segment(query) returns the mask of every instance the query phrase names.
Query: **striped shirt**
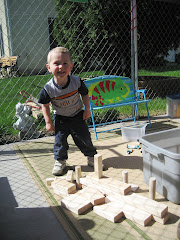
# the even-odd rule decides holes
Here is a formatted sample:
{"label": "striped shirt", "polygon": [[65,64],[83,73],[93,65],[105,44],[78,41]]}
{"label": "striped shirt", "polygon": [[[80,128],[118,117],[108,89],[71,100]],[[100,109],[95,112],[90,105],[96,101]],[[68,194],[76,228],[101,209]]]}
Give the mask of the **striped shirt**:
{"label": "striped shirt", "polygon": [[72,117],[79,113],[82,110],[83,106],[81,95],[86,95],[88,94],[88,90],[87,88],[81,79],[77,76],[70,75],[69,77],[68,75],[68,80],[67,84],[63,87],[61,87],[55,83],[54,78],[50,79],[45,85],[41,91],[40,96],[38,102],[42,104],[47,104],[51,102],[53,108],[54,114]]}

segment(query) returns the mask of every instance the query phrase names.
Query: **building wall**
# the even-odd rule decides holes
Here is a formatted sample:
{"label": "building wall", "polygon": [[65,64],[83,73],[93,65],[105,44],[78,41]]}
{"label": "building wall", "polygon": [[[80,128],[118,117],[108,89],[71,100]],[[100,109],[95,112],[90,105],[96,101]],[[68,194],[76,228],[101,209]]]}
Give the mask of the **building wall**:
{"label": "building wall", "polygon": [[19,71],[24,74],[33,74],[42,73],[46,72],[46,66],[45,68],[47,54],[49,50],[50,46],[49,40],[49,36],[48,17],[55,17],[55,0],[12,0],[7,0],[8,4],[10,24],[10,36],[12,48],[12,55],[19,55],[18,63]]}

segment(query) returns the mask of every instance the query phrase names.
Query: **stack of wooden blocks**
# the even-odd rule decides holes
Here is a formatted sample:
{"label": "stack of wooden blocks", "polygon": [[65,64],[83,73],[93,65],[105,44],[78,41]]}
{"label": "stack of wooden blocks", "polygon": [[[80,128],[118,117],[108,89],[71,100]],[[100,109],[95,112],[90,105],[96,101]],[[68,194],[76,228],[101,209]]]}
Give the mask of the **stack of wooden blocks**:
{"label": "stack of wooden blocks", "polygon": [[138,224],[145,226],[152,220],[156,221],[164,225],[168,219],[169,219],[170,215],[168,211],[168,207],[164,204],[158,202],[150,198],[145,197],[133,192],[139,187],[128,183],[128,175],[127,171],[123,171],[123,181],[116,180],[105,176],[103,176],[102,165],[102,155],[96,154],[94,161],[94,172],[91,174],[83,178],[81,176],[81,167],[76,165],[75,172],[75,181],[74,179],[72,170],[68,171],[66,176],[51,179],[47,179],[47,184],[53,188],[55,194],[62,196],[61,205],[71,211],[77,214],[81,214],[88,210],[93,209],[94,212],[100,216],[109,220],[109,221],[116,222],[120,220],[120,218],[125,217],[129,219]]}

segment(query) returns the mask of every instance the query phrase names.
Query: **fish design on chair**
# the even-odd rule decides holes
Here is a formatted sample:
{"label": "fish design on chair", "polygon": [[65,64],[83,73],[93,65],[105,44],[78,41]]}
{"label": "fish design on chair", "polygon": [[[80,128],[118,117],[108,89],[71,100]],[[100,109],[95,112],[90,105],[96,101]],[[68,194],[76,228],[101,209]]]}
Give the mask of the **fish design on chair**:
{"label": "fish design on chair", "polygon": [[130,90],[128,85],[124,83],[121,79],[116,79],[118,80],[103,80],[93,85],[92,93],[91,98],[92,102],[96,105],[94,106],[104,106],[102,105],[117,103],[122,101],[126,98],[129,93]]}

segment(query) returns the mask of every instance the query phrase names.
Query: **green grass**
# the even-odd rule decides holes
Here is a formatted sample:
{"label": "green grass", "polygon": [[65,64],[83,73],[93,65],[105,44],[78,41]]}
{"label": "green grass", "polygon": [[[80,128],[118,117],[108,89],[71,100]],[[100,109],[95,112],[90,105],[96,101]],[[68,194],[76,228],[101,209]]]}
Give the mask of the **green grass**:
{"label": "green grass", "polygon": [[178,65],[168,65],[164,67],[155,67],[148,70],[149,69],[142,69],[138,71],[138,75],[141,76],[158,76],[175,77],[179,77],[180,79],[180,66]]}

